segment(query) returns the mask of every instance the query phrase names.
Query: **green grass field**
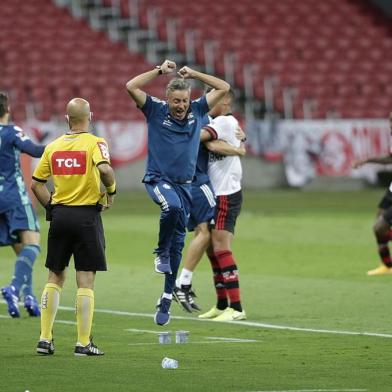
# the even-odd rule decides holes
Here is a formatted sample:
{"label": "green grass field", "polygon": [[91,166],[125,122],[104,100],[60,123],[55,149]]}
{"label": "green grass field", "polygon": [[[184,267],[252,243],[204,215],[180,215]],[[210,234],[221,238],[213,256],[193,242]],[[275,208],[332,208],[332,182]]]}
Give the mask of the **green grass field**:
{"label": "green grass field", "polygon": [[[41,357],[34,354],[39,332],[39,320],[27,317],[24,311],[21,319],[9,319],[4,302],[0,302],[0,391],[175,391],[370,391],[379,392],[392,390],[392,373],[390,366],[392,331],[390,306],[392,295],[392,277],[367,277],[365,272],[379,264],[371,228],[377,204],[384,192],[380,189],[359,192],[323,193],[289,191],[245,192],[243,211],[238,223],[234,251],[239,266],[243,304],[248,316],[247,322],[227,323],[200,321],[195,316],[184,313],[176,303],[172,305],[172,322],[161,329],[152,322],[155,305],[162,288],[163,277],[153,272],[153,253],[157,233],[158,211],[144,193],[119,196],[113,209],[104,215],[107,243],[107,253],[110,270],[97,276],[95,293],[96,303],[93,332],[96,344],[107,353],[103,358],[75,358],[73,352],[76,336],[75,316],[73,309],[76,288],[73,268],[69,272],[54,330],[56,349],[54,357]],[[194,278],[199,304],[207,311],[215,300],[209,263],[204,258]],[[43,240],[42,253],[36,264],[34,274],[36,295],[40,296],[47,274],[44,261],[47,226],[41,216]],[[159,345],[155,331],[190,330],[189,344]],[[13,268],[13,253],[5,247],[0,254],[0,285],[8,284]],[[161,369],[161,359],[166,356],[178,359],[178,370]]]}

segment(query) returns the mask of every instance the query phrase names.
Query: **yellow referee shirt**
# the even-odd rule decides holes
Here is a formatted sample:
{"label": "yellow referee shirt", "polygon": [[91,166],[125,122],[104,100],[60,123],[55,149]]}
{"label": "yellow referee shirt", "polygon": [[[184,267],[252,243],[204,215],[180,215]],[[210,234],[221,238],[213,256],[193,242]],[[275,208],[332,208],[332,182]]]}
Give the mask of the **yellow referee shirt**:
{"label": "yellow referee shirt", "polygon": [[52,176],[54,185],[54,193],[52,197],[52,204],[74,205],[95,205],[100,199],[100,178],[97,166],[102,163],[106,163],[110,164],[110,159],[109,150],[106,141],[87,132],[81,132],[82,133],[66,134],[61,136],[46,146],[45,150],[33,174],[33,179],[40,182],[46,182],[49,177]]}

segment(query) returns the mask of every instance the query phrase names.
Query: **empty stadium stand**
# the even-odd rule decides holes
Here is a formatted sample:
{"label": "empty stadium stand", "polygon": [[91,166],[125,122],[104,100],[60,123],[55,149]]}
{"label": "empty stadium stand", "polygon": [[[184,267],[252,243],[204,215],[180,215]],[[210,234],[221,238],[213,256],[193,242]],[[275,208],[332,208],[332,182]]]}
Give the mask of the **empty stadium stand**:
{"label": "empty stadium stand", "polygon": [[[143,54],[130,53],[124,44],[111,42],[104,32],[93,31],[86,21],[75,19],[66,8],[59,8],[50,0],[14,0],[2,2],[1,11],[2,37],[0,41],[0,90],[7,90],[12,96],[13,117],[15,121],[22,121],[29,115],[41,120],[48,120],[52,118],[63,118],[67,101],[74,96],[82,96],[90,101],[95,120],[126,120],[143,119],[133,102],[127,95],[125,88],[126,81],[132,76],[151,68]],[[155,95],[163,96],[166,77],[156,81],[149,91]]]}
{"label": "empty stadium stand", "polygon": [[[38,118],[44,120],[63,114],[65,102],[73,95],[82,95],[91,101],[96,118],[122,120],[142,118],[125,93],[124,84],[128,78],[151,67],[154,61],[146,62],[146,43],[169,42],[162,53],[177,53],[186,63],[191,60],[205,68],[229,79],[249,101],[258,103],[266,100],[266,80],[273,80],[273,108],[281,113],[285,111],[283,93],[290,87],[293,106],[291,111],[294,118],[304,118],[304,103],[309,105],[311,118],[339,117],[344,118],[385,118],[391,109],[392,97],[392,30],[390,21],[367,0],[329,0],[325,1],[303,0],[243,0],[236,2],[221,0],[214,2],[207,0],[170,2],[166,0],[79,0],[86,11],[108,9],[115,11],[104,16],[110,20],[131,21],[128,29],[142,39],[144,44],[136,48],[120,39],[113,42],[104,30],[93,30],[86,20],[74,18],[66,7],[59,7],[49,0],[13,0],[2,3],[2,27],[7,33],[6,39],[0,39],[1,73],[0,88],[12,91],[15,101],[15,117],[22,120],[26,115],[25,107],[34,109]],[[149,88],[152,94],[161,96],[167,79],[162,78]],[[57,0],[58,4],[76,3],[70,0]],[[118,28],[124,30],[120,22]]]}
{"label": "empty stadium stand", "polygon": [[[282,92],[285,87],[294,87],[296,91],[294,109],[294,116],[300,119],[303,115],[303,101],[310,98],[315,101],[313,115],[317,118],[323,118],[332,113],[344,118],[385,118],[391,109],[392,99],[391,89],[392,81],[392,30],[390,21],[367,0],[329,0],[325,1],[303,0],[264,0],[260,1],[246,0],[235,2],[224,0],[213,2],[208,0],[168,2],[164,0],[142,0],[140,4],[140,22],[143,27],[148,28],[148,10],[155,6],[159,14],[158,35],[163,41],[167,38],[166,21],[171,18],[176,20],[177,49],[186,52],[185,35],[190,29],[194,30],[196,59],[200,64],[205,62],[204,41],[215,41],[214,55],[215,68],[220,75],[225,72],[223,59],[228,52],[234,54],[234,82],[239,87],[244,87],[244,68],[246,64],[255,64],[253,79],[255,97],[260,100],[265,99],[264,78],[273,75],[278,79],[275,91],[275,107],[283,112]],[[126,9],[130,1],[122,0],[122,10]]]}

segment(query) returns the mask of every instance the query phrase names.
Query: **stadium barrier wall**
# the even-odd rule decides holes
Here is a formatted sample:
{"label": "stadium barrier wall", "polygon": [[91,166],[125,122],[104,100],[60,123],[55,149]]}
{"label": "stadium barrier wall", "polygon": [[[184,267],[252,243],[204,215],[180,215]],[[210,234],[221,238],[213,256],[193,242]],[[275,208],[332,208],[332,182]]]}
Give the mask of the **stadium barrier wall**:
{"label": "stadium barrier wall", "polygon": [[[356,188],[376,183],[378,171],[386,169],[379,165],[367,165],[357,170],[352,170],[351,165],[355,160],[390,154],[390,135],[388,120],[340,120],[318,121],[298,121],[292,120],[272,123],[263,121],[252,122],[246,126],[248,155],[242,159],[243,167],[243,185],[248,188],[270,188],[287,186],[315,188]],[[116,171],[117,181],[119,189],[135,189],[144,187],[141,182],[144,172],[147,149],[147,131],[145,122],[97,122],[93,125],[94,133],[105,138],[109,144],[112,163]],[[46,144],[68,130],[65,123],[29,121],[22,125],[25,131],[34,141]]]}

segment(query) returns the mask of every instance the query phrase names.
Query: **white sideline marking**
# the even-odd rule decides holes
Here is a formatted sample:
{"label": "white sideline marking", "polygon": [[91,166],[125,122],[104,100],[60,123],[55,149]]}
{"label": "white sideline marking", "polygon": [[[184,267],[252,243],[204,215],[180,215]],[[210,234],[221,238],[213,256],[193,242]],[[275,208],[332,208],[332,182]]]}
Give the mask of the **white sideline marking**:
{"label": "white sideline marking", "polygon": [[170,331],[155,331],[151,330],[137,329],[130,328],[128,329],[124,329],[124,331],[140,333],[141,333],[158,334],[162,332],[172,332]]}
{"label": "white sideline marking", "polygon": [[259,340],[247,339],[235,338],[217,337],[205,337],[205,339],[215,340],[229,342],[247,343],[259,342]]}
{"label": "white sideline marking", "polygon": [[62,320],[55,320],[56,323],[58,323],[70,325],[75,325],[78,324],[74,321]]}
{"label": "white sideline marking", "polygon": [[[76,325],[76,322],[75,321],[61,320],[55,320],[56,323],[68,324],[72,325]],[[11,319],[11,317],[10,316],[0,315],[0,318]]]}
{"label": "white sideline marking", "polygon": [[[392,334],[365,332],[358,332],[339,330],[332,330],[309,328],[297,327],[269,324],[257,322],[243,321],[220,321],[219,323],[232,324],[240,327],[244,326],[248,326],[257,328],[274,329],[287,330],[294,331],[315,333],[336,334],[359,336],[381,337],[386,338],[392,338]],[[106,309],[95,309],[96,314],[97,313],[109,314],[116,315],[134,317],[142,317],[153,318],[154,314],[146,313],[140,313],[121,311]],[[180,316],[171,316],[171,319],[176,320],[182,320],[202,322],[212,322],[218,325],[217,321]],[[69,311],[74,311],[74,307],[68,307],[60,306],[59,309]]]}
{"label": "white sideline marking", "polygon": [[[217,343],[221,342],[242,343],[250,343],[259,342],[259,340],[247,339],[236,338],[216,337],[205,337],[205,339],[211,340],[216,342],[189,342],[194,344],[196,343],[200,344],[201,343],[205,344],[206,343]],[[154,335],[161,333],[160,332],[160,331],[147,330],[143,329],[139,329],[129,328],[130,329],[125,329],[123,330],[129,332],[155,334]],[[135,345],[150,344],[150,343],[138,343]],[[170,332],[171,334],[171,331],[164,331],[166,332]],[[134,345],[136,344],[132,344],[130,345]],[[154,344],[156,344],[156,343],[151,343]]]}
{"label": "white sideline marking", "polygon": [[[240,327],[245,326],[253,327],[257,328],[274,329],[313,333],[336,334],[358,336],[380,337],[385,338],[392,338],[392,334],[367,332],[359,332],[340,330],[333,330],[310,328],[296,327],[255,322],[246,321],[240,320],[242,321],[221,321],[218,323],[232,324]],[[121,311],[106,309],[95,309],[95,313],[99,313],[123,316],[136,317],[142,317],[153,318],[154,314],[146,313],[140,313]],[[219,322],[211,320],[180,316],[171,316],[171,319],[176,320],[182,320],[204,322],[212,322],[216,324]],[[59,309],[67,311],[75,311],[74,307],[59,306]],[[2,299],[0,303],[6,303]]]}
{"label": "white sideline marking", "polygon": [[[184,344],[195,344],[199,345],[210,344],[214,344],[231,343],[229,344],[236,343],[244,343],[240,341],[231,341],[233,340],[228,341],[224,341],[218,340],[220,341],[200,341],[188,342]],[[158,342],[154,343],[148,342],[144,343],[131,343],[127,344],[130,346],[134,346],[153,345],[163,345]],[[258,391],[254,391],[252,392],[256,392]]]}

